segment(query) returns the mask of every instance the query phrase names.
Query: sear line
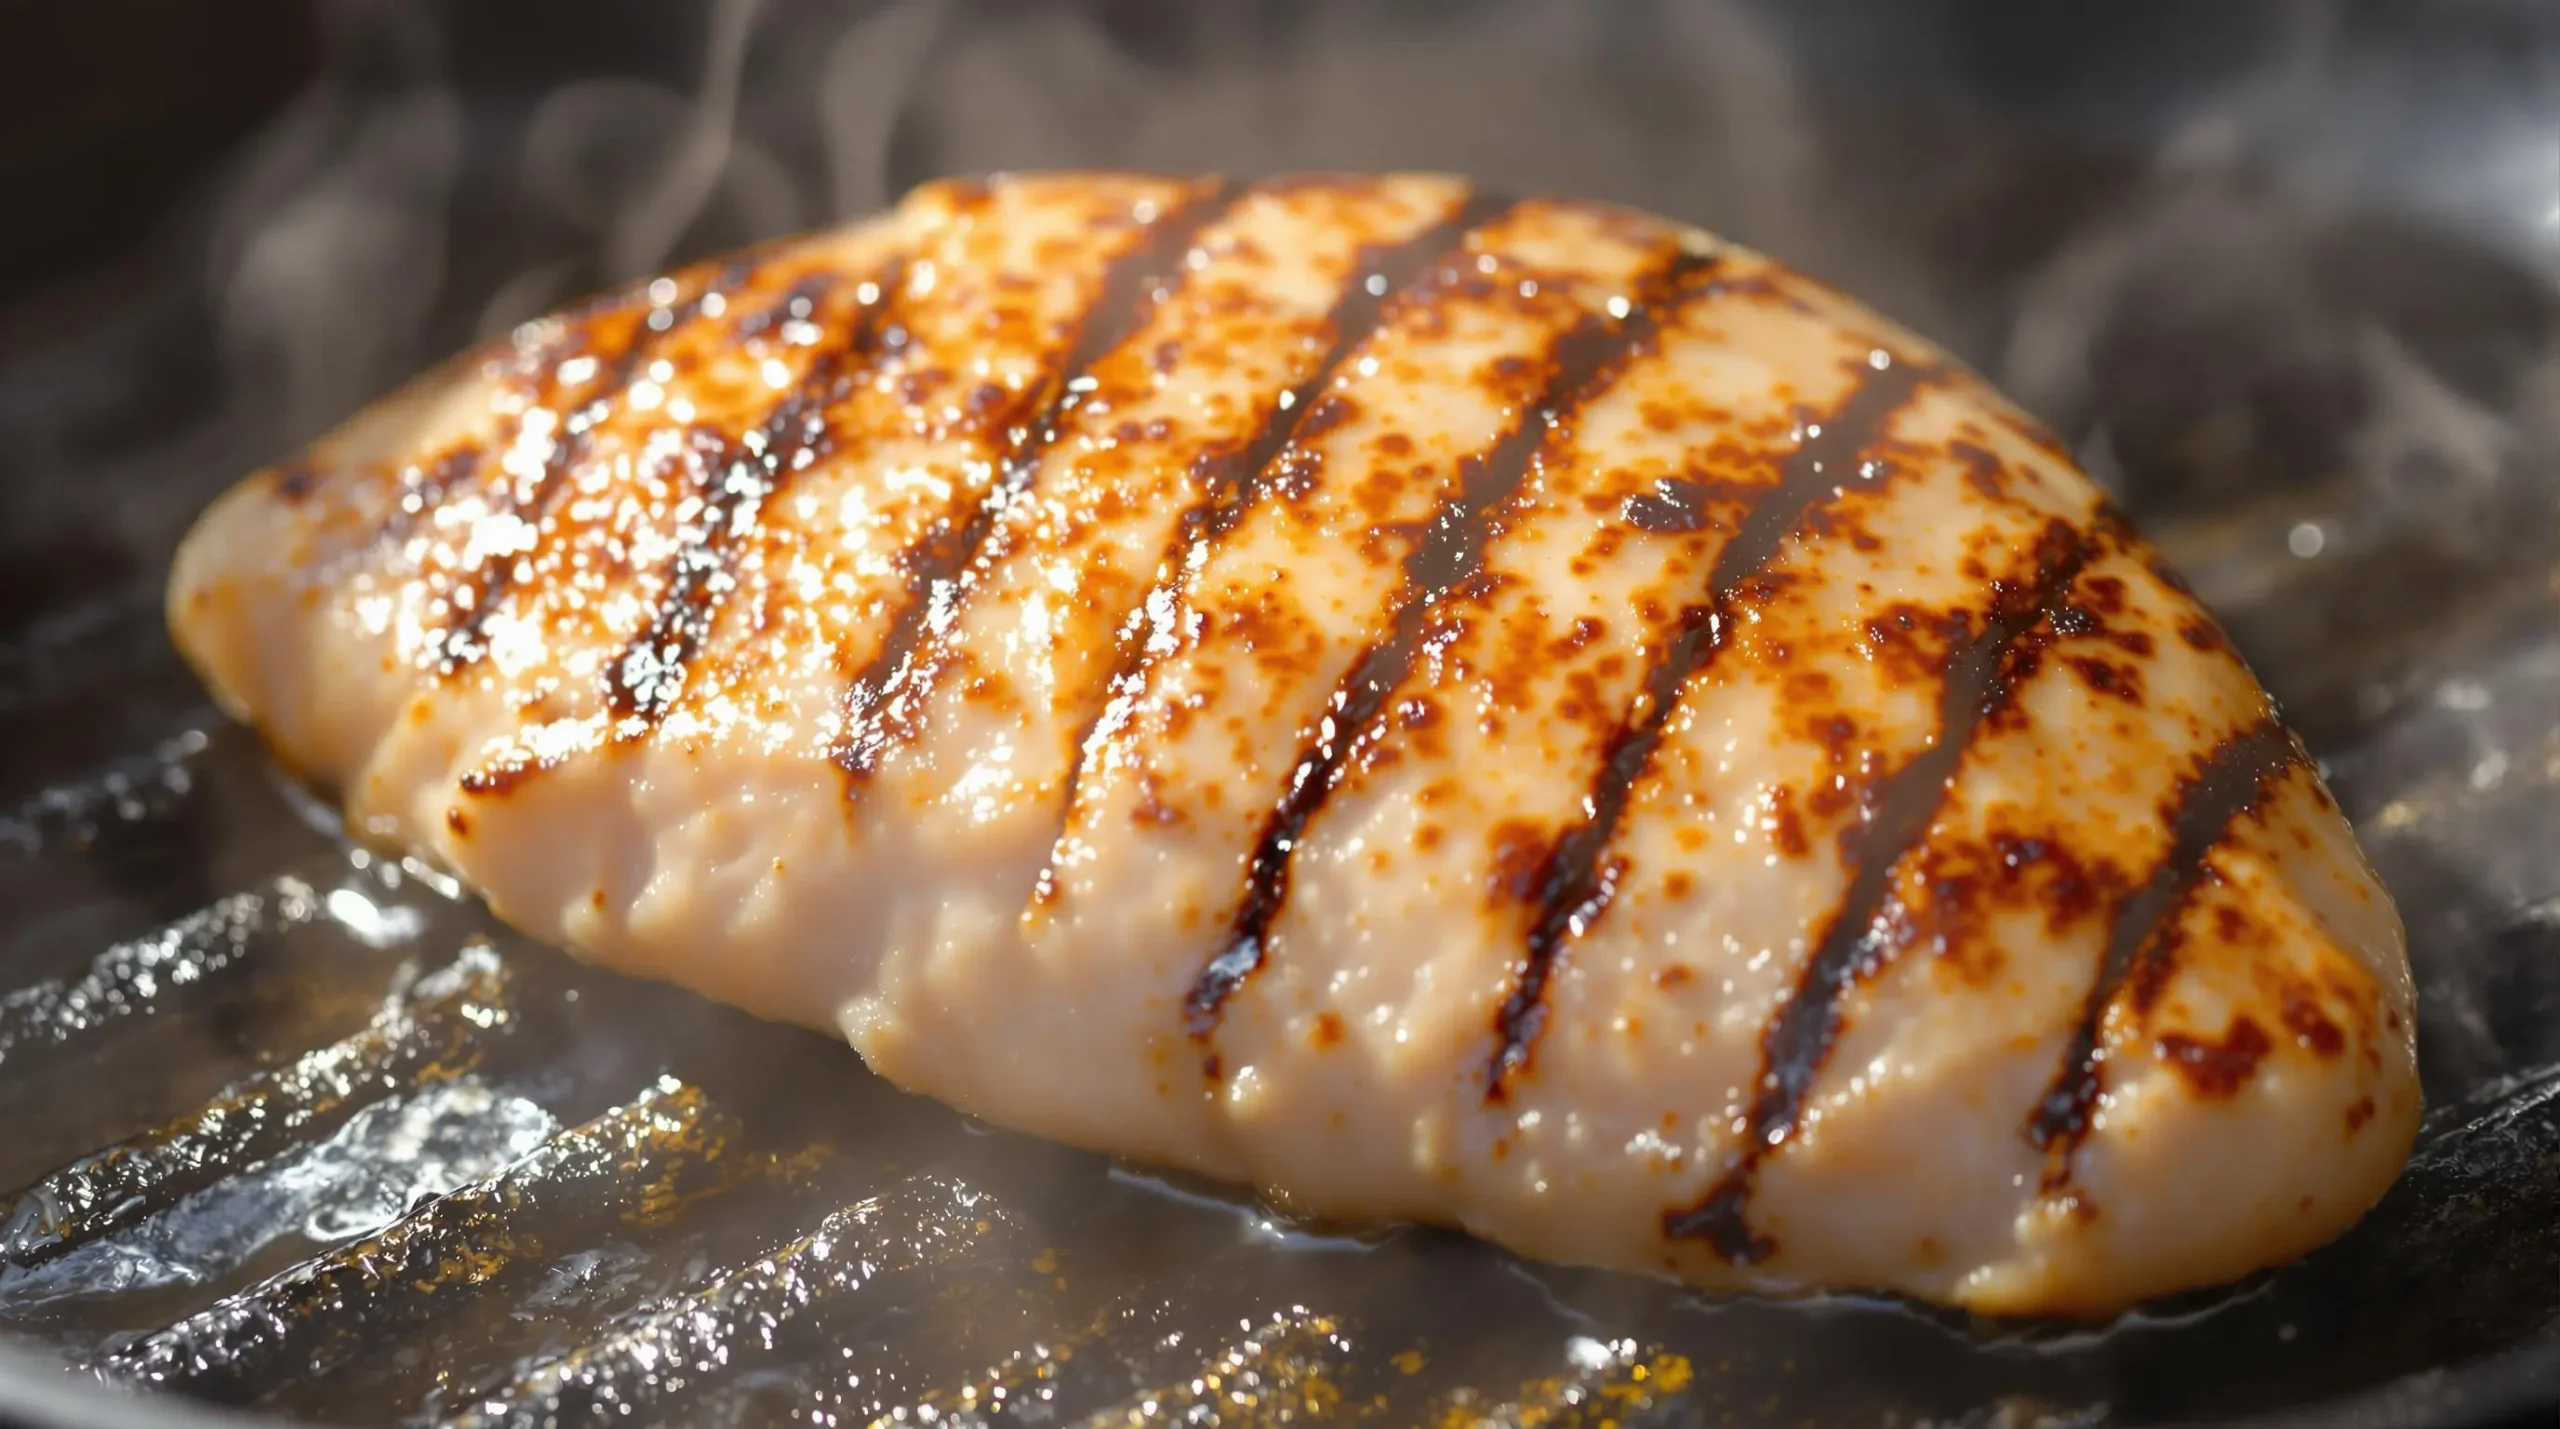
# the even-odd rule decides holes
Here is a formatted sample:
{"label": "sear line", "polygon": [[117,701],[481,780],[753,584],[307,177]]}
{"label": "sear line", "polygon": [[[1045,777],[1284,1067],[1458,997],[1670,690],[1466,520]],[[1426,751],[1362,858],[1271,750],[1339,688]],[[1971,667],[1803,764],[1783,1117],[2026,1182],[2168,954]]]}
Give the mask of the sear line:
{"label": "sear line", "polygon": [[1672,1238],[1703,1238],[1729,1263],[1750,1265],[1768,1257],[1775,1245],[1748,1226],[1747,1211],[1754,1174],[1763,1160],[1796,1133],[1807,1098],[1841,1031],[1840,1002],[1850,988],[1879,972],[1900,951],[1899,920],[1889,916],[1891,870],[1925,840],[1976,736],[2012,699],[2037,664],[2035,631],[2049,631],[2077,576],[2115,528],[2112,518],[2100,517],[2100,531],[2082,532],[2056,520],[2038,544],[2036,577],[2026,588],[1998,592],[1983,629],[1950,655],[1941,695],[1940,738],[1882,783],[1874,815],[1844,852],[1854,874],[1790,997],[1762,1029],[1762,1065],[1739,1156],[1695,1206],[1665,1212],[1664,1231]]}
{"label": "sear line", "polygon": [[1185,1027],[1196,1040],[1212,1034],[1230,997],[1263,965],[1270,928],[1287,902],[1292,854],[1306,827],[1335,787],[1348,756],[1412,666],[1426,614],[1448,591],[1472,577],[1482,565],[1485,513],[1516,490],[1543,444],[1583,406],[1613,384],[1632,355],[1651,341],[1668,307],[1703,289],[1714,259],[1682,249],[1645,279],[1627,317],[1612,323],[1587,318],[1559,337],[1547,355],[1548,379],[1538,400],[1523,410],[1516,426],[1489,449],[1466,460],[1458,493],[1439,510],[1406,562],[1403,588],[1385,637],[1371,644],[1331,695],[1316,738],[1300,753],[1281,801],[1268,817],[1247,865],[1246,886],[1224,947],[1198,974],[1185,1000]]}
{"label": "sear line", "polygon": [[[777,401],[755,428],[734,439],[704,433],[702,506],[667,565],[664,588],[647,622],[603,673],[605,705],[617,719],[655,725],[672,707],[684,688],[689,666],[733,582],[730,566],[738,543],[751,539],[765,505],[820,454],[828,433],[828,415],[895,336],[884,322],[906,265],[899,257],[857,289],[858,308],[811,361],[803,378]],[[823,299],[824,280],[804,280],[785,298],[785,308],[794,318],[807,317]]]}
{"label": "sear line", "polygon": [[2103,1084],[2104,1059],[2099,1032],[2107,1010],[2122,989],[2158,976],[2172,951],[2169,935],[2182,905],[2205,876],[2207,858],[2239,818],[2259,806],[2279,775],[2307,757],[2292,734],[2271,716],[2219,744],[2192,775],[2181,782],[2170,820],[2172,846],[2147,881],[2119,906],[2101,962],[2054,1079],[2027,1120],[2029,1142],[2054,1158],[2053,1185],[2067,1180],[2069,1157],[2086,1133]]}
{"label": "sear line", "polygon": [[1733,606],[1808,512],[1844,490],[1872,483],[1871,473],[1851,468],[1897,410],[1938,373],[1928,365],[1894,362],[1858,385],[1831,419],[1810,429],[1776,484],[1752,506],[1713,567],[1705,601],[1683,610],[1675,634],[1651,660],[1637,697],[1611,738],[1583,806],[1587,817],[1556,840],[1538,880],[1540,901],[1513,988],[1496,1015],[1496,1049],[1487,1073],[1487,1101],[1505,1102],[1511,1080],[1529,1066],[1546,1020],[1546,1000],[1556,961],[1568,941],[1588,931],[1615,896],[1616,864],[1605,859],[1634,787],[1644,777],[1689,681],[1710,664],[1733,628]]}
{"label": "sear line", "polygon": [[[1148,612],[1173,609],[1182,582],[1240,522],[1271,484],[1274,471],[1345,362],[1382,327],[1391,304],[1405,300],[1460,251],[1468,234],[1490,223],[1514,205],[1511,199],[1473,192],[1445,219],[1404,242],[1364,252],[1353,277],[1326,316],[1330,344],[1306,377],[1276,398],[1250,441],[1239,449],[1201,454],[1191,471],[1198,497],[1182,512],[1153,584],[1122,619],[1120,656],[1104,690],[1131,693],[1143,687],[1153,662],[1148,641]],[[1077,732],[1060,817],[1073,811],[1085,771],[1091,737],[1103,714],[1098,709]],[[1055,868],[1044,868],[1037,887],[1054,887]]]}
{"label": "sear line", "polygon": [[1224,179],[1195,184],[1191,199],[1149,221],[1142,240],[1110,264],[1094,302],[1078,324],[1078,336],[1047,384],[1042,410],[1016,432],[996,480],[956,529],[947,519],[902,556],[908,575],[906,596],[879,651],[847,687],[845,728],[831,753],[855,792],[865,785],[888,752],[911,739],[934,676],[948,658],[938,648],[955,634],[960,607],[977,583],[961,578],[980,554],[1003,512],[1032,486],[1048,447],[1085,396],[1087,373],[1135,332],[1161,288],[1180,279],[1183,258],[1198,234],[1230,209],[1244,191]]}
{"label": "sear line", "polygon": [[[538,529],[572,484],[569,479],[587,450],[594,430],[610,415],[609,406],[628,387],[660,344],[692,325],[710,299],[743,282],[751,270],[742,262],[732,262],[689,299],[670,307],[654,307],[637,317],[616,352],[582,354],[597,367],[574,399],[563,399],[555,388],[562,366],[577,358],[564,358],[547,369],[542,405],[557,405],[562,415],[561,428],[529,492],[513,480],[502,483],[496,516],[513,516]],[[435,668],[440,676],[452,677],[488,655],[485,627],[529,560],[528,552],[484,555],[449,598],[457,613],[438,641]]]}

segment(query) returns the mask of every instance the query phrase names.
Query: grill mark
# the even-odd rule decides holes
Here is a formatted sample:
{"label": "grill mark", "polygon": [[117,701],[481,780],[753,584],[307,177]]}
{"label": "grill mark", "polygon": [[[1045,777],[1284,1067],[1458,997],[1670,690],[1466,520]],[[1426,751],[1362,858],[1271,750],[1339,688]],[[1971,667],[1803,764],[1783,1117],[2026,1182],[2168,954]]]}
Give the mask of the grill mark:
{"label": "grill mark", "polygon": [[[765,505],[817,456],[826,436],[828,414],[895,336],[884,323],[907,263],[903,256],[891,259],[863,285],[870,293],[787,393],[781,393],[755,428],[737,439],[718,439],[711,455],[704,508],[665,567],[665,586],[647,622],[603,673],[605,707],[618,720],[638,720],[644,728],[660,721],[683,692],[690,663],[732,584],[731,566],[738,543],[752,538]],[[817,303],[819,298],[805,279],[785,301]]]}
{"label": "grill mark", "polygon": [[[552,384],[559,364],[579,354],[578,344],[598,321],[648,305],[649,280],[595,294],[560,310],[547,320],[561,330],[549,343],[519,344],[503,338],[450,359],[449,377],[429,376],[427,382],[464,381],[494,363],[527,363],[541,374],[528,407],[550,405],[558,396]],[[502,433],[489,441],[460,443],[436,462],[404,474],[404,491],[361,544],[360,551],[372,552],[398,543],[470,481],[492,453],[511,446],[524,420],[520,413],[502,424]],[[730,286],[801,240],[786,235],[759,243],[729,255],[713,272],[721,275],[705,289]],[[694,270],[667,276],[679,284]],[[512,356],[499,355],[512,344]],[[307,464],[308,453],[295,464]]]}
{"label": "grill mark", "polygon": [[[1401,243],[1367,247],[1353,266],[1353,275],[1324,319],[1330,343],[1308,374],[1265,409],[1253,434],[1235,450],[1202,454],[1191,466],[1196,495],[1180,516],[1157,567],[1158,577],[1118,621],[1118,656],[1103,690],[1135,693],[1156,662],[1146,639],[1148,611],[1170,608],[1182,582],[1235,527],[1270,485],[1272,470],[1306,423],[1309,413],[1350,355],[1382,329],[1390,304],[1407,299],[1428,275],[1441,270],[1461,249],[1466,237],[1514,207],[1516,201],[1498,194],[1470,191],[1449,216]],[[1072,744],[1061,809],[1062,824],[1075,807],[1086,769],[1088,746],[1104,711],[1097,710],[1083,721]],[[1042,890],[1055,888],[1054,853],[1034,885]],[[1313,180],[1278,180],[1302,185]]]}
{"label": "grill mark", "polygon": [[1553,969],[1567,942],[1587,932],[1615,896],[1614,866],[1604,860],[1635,786],[1646,773],[1687,684],[1712,661],[1733,626],[1732,604],[1775,554],[1781,542],[1833,488],[1854,489],[1874,483],[1867,471],[1843,481],[1835,469],[1856,459],[1881,433],[1895,412],[1940,372],[1935,365],[1897,361],[1861,382],[1830,420],[1817,425],[1788,460],[1778,482],[1753,503],[1709,573],[1709,600],[1681,611],[1676,634],[1651,658],[1639,693],[1608,742],[1583,805],[1591,813],[1556,841],[1536,882],[1538,907],[1512,989],[1495,1016],[1496,1048],[1488,1066],[1486,1099],[1497,1104],[1507,1099],[1510,1080],[1528,1067],[1544,1028]]}
{"label": "grill mark", "polygon": [[2026,1121],[2027,1140],[2055,1162],[2047,1174],[2047,1190],[2068,1182],[2070,1157],[2089,1130],[2092,1111],[2103,1088],[2104,1054],[2099,1038],[2105,1014],[2126,984],[2157,975],[2154,965],[2167,956],[2177,915],[2205,876],[2207,859],[2239,818],[2256,808],[2267,796],[2275,778],[2307,757],[2291,733],[2271,714],[2244,731],[2225,738],[2180,786],[2170,817],[2172,845],[2148,880],[2120,903],[2093,982],[2053,1080]]}
{"label": "grill mark", "polygon": [[[1471,192],[1450,216],[1407,241],[1366,251],[1355,267],[1358,278],[1347,285],[1325,320],[1333,339],[1313,370],[1265,411],[1253,436],[1235,452],[1205,455],[1193,465],[1202,494],[1185,510],[1163,569],[1176,573],[1234,527],[1266,486],[1272,467],[1306,424],[1310,412],[1350,354],[1381,329],[1389,303],[1413,293],[1427,276],[1442,269],[1461,249],[1466,237],[1515,207],[1515,201],[1499,194]],[[1158,588],[1170,594],[1171,575]]]}
{"label": "grill mark", "polygon": [[2014,697],[2033,661],[2023,636],[2056,622],[2077,575],[2115,533],[2115,518],[2103,512],[2087,533],[2054,521],[2039,540],[2036,576],[2027,587],[1996,587],[1983,629],[1950,656],[1940,701],[1940,738],[1881,783],[1875,813],[1843,853],[1854,869],[1850,882],[1789,997],[1762,1029],[1762,1066],[1739,1157],[1694,1206],[1665,1212],[1664,1231],[1671,1238],[1704,1238],[1725,1261],[1745,1266],[1765,1259],[1776,1247],[1747,1223],[1750,1193],[1758,1165],[1798,1130],[1804,1102],[1836,1044],[1841,1028],[1840,1003],[1848,989],[1876,975],[1900,950],[1900,928],[1888,911],[1892,870],[1925,840],[1977,735]]}
{"label": "grill mark", "polygon": [[1642,280],[1629,315],[1611,324],[1586,317],[1555,339],[1545,358],[1551,373],[1537,401],[1524,409],[1515,428],[1463,464],[1458,493],[1441,507],[1406,560],[1403,585],[1385,638],[1371,644],[1330,696],[1318,736],[1300,753],[1282,799],[1267,818],[1248,863],[1245,891],[1232,922],[1226,946],[1202,968],[1185,999],[1185,1028],[1197,1040],[1213,1034],[1227,1002],[1266,960],[1269,929],[1287,903],[1294,846],[1335,787],[1354,746],[1367,739],[1387,699],[1410,672],[1427,611],[1481,568],[1485,513],[1517,489],[1537,454],[1583,404],[1604,392],[1657,331],[1667,310],[1707,285],[1691,283],[1717,260],[1682,249]]}
{"label": "grill mark", "polygon": [[[654,308],[636,322],[618,351],[607,356],[587,353],[599,363],[598,374],[586,384],[573,413],[564,409],[561,434],[556,438],[531,491],[520,496],[513,480],[499,486],[504,497],[494,515],[514,516],[538,529],[569,486],[568,477],[586,451],[593,429],[610,414],[601,409],[621,394],[659,343],[688,327],[700,314],[706,300],[740,283],[751,270],[734,262],[715,275],[692,297],[672,307]],[[485,557],[459,584],[470,600],[439,638],[435,666],[438,675],[450,678],[488,655],[485,625],[518,578],[518,571],[532,553]],[[547,364],[541,403],[550,406],[557,395],[554,385],[565,358]]]}
{"label": "grill mark", "polygon": [[369,552],[400,543],[450,495],[477,479],[488,460],[488,447],[466,440],[403,473],[403,490],[389,512],[359,549]]}
{"label": "grill mark", "polygon": [[881,647],[849,684],[845,698],[846,726],[831,753],[857,793],[892,749],[910,740],[941,657],[932,646],[949,638],[974,580],[962,581],[1006,509],[1033,485],[1045,452],[1085,395],[1077,384],[1097,362],[1121,346],[1151,309],[1155,290],[1182,279],[1178,266],[1197,235],[1230,209],[1249,191],[1218,178],[1149,222],[1138,241],[1108,265],[1095,298],[1078,323],[1077,336],[1048,382],[1042,411],[1016,435],[997,478],[955,531],[946,518],[899,557],[908,574],[904,600]]}
{"label": "grill mark", "polygon": [[[361,555],[396,545],[441,507],[447,497],[468,484],[492,453],[511,447],[523,425],[522,411],[500,422],[498,431],[484,441],[462,440],[434,461],[415,464],[396,474],[401,487],[395,499],[353,550]],[[558,365],[576,355],[593,322],[617,310],[600,298],[593,302],[594,315],[563,313],[557,319],[564,331],[527,354],[527,345],[517,345],[509,356],[499,355],[509,342],[503,339],[455,357],[420,382],[433,385],[461,384],[505,362],[528,364],[537,374],[526,410],[549,405],[558,399],[555,382]],[[307,451],[291,462],[308,478],[317,476]]]}

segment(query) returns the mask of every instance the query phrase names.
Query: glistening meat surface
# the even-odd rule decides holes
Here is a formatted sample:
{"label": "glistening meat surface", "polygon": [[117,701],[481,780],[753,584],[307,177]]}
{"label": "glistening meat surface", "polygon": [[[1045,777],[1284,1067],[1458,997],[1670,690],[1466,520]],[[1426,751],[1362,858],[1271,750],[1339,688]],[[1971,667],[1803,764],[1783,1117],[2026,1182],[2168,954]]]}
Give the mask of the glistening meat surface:
{"label": "glistening meat surface", "polygon": [[2381,1195],[2410,1147],[2419,1111],[2408,973],[2399,922],[2310,764],[2216,624],[2043,432],[1928,343],[1764,257],[1648,216],[1589,203],[1500,200],[1443,177],[1305,178],[1249,185],[1090,173],[935,185],[876,219],[603,297],[454,361],[221,499],[184,544],[169,589],[176,639],[213,689],[298,771],[341,792],[356,836],[449,866],[517,926],[603,963],[846,1036],[884,1076],[998,1123],[1269,1189],[1313,1213],[1456,1224],[1529,1255],[1675,1276],[1706,1288],[1879,1288],[1991,1312],[2098,1313],[2291,1258],[2335,1235]]}

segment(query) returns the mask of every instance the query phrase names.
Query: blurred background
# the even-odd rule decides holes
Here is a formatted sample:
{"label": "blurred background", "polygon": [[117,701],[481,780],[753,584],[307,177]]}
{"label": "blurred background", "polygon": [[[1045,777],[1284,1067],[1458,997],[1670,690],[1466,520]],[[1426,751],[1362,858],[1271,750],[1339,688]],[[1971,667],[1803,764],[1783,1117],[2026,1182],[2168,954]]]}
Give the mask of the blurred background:
{"label": "blurred background", "polygon": [[[2432,1149],[2372,1228],[2275,1301],[2382,1300],[2298,1342],[2289,1310],[2248,1319],[2199,1385],[2237,1385],[2254,1359],[2273,1377],[2236,1400],[2159,1390],[2159,1414],[2298,1406],[2509,1353],[2464,1412],[2511,1408],[2560,1385],[2560,1134],[2545,1103],[2560,1054],[2560,6],[2545,0],[2169,0],[2102,6],[2015,0],[1415,0],[1393,5],[1247,0],[842,0],[0,0],[0,811],[0,847],[33,851],[103,770],[202,735],[210,714],[157,635],[159,581],[170,545],[207,498],[437,358],[595,288],[751,240],[870,212],[921,179],[1002,168],[1120,166],[1258,174],[1297,168],[1445,167],[1506,187],[1617,198],[1703,224],[1825,277],[1952,348],[2052,424],[2196,579],[2322,758],[2409,919],[2424,1001]],[[2093,1402],[2123,1405],[2134,1368],[2191,1365],[2169,1341],[2094,1354]],[[0,988],[44,970],[0,961]]]}

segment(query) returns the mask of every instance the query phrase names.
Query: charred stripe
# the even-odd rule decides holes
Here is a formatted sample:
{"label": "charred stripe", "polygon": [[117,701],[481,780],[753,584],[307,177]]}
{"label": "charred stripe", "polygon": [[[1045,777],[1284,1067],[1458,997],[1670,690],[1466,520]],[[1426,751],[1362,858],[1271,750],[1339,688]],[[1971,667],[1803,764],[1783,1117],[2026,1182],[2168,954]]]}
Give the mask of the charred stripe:
{"label": "charred stripe", "polygon": [[1002,513],[1033,484],[1045,453],[1085,394],[1083,379],[1096,363],[1123,344],[1148,312],[1160,288],[1181,278],[1182,260],[1198,234],[1230,209],[1244,191],[1224,179],[1196,184],[1190,199],[1149,220],[1139,242],[1108,265],[1094,301],[1079,321],[1077,337],[1044,386],[1041,410],[1027,425],[1016,429],[996,480],[956,527],[948,517],[900,558],[908,576],[904,600],[880,649],[847,688],[845,728],[832,754],[857,790],[891,749],[913,737],[912,725],[947,654],[938,647],[954,634],[959,610],[976,581],[962,579],[980,556]]}
{"label": "charred stripe", "polygon": [[[591,435],[661,341],[689,326],[702,312],[707,299],[741,283],[749,270],[731,263],[691,297],[676,305],[652,307],[634,319],[617,350],[607,353],[588,352],[547,367],[542,406],[557,405],[562,414],[561,429],[529,491],[517,479],[502,483],[495,515],[513,516],[538,529],[571,484],[569,479],[587,449]],[[436,671],[447,678],[476,663],[488,653],[484,627],[516,581],[523,553],[487,555],[465,575],[451,600],[458,612],[437,642]],[[595,363],[596,372],[581,384],[573,405],[560,399],[555,385],[566,363],[583,359]]]}
{"label": "charred stripe", "polygon": [[[1173,609],[1183,579],[1231,532],[1270,484],[1272,471],[1303,427],[1311,411],[1349,357],[1383,326],[1390,303],[1407,300],[1425,278],[1443,268],[1462,248],[1466,236],[1513,207],[1511,198],[1472,192],[1446,217],[1405,242],[1366,250],[1324,321],[1330,344],[1309,372],[1265,409],[1252,439],[1231,451],[1205,453],[1191,465],[1196,496],[1181,514],[1151,586],[1121,617],[1118,659],[1104,691],[1131,691],[1143,687],[1150,664],[1145,617],[1149,611]],[[1073,810],[1085,771],[1087,747],[1101,714],[1098,710],[1077,730],[1061,813]],[[1045,867],[1037,886],[1054,887],[1055,869]]]}
{"label": "charred stripe", "polygon": [[1896,920],[1887,916],[1892,869],[1924,841],[1978,732],[2011,701],[2034,661],[2026,639],[2030,631],[2052,628],[2076,578],[2114,529],[2113,518],[2101,515],[2094,532],[2052,522],[2039,542],[2035,578],[2026,588],[1996,591],[1982,629],[1951,654],[1940,696],[1940,738],[1883,781],[1874,814],[1844,852],[1853,871],[1849,885],[1790,996],[1762,1030],[1762,1065],[1738,1158],[1695,1206],[1664,1213],[1664,1233],[1675,1238],[1703,1238],[1731,1264],[1755,1264],[1775,1248],[1747,1223],[1751,1185],[1760,1162],[1795,1135],[1809,1093],[1838,1040],[1843,995],[1887,965],[1900,949]]}
{"label": "charred stripe", "polygon": [[[646,624],[603,673],[605,707],[613,716],[655,725],[681,695],[689,667],[730,586],[730,565],[738,543],[751,539],[765,504],[820,453],[831,412],[885,347],[886,318],[906,263],[900,257],[856,289],[857,309],[834,327],[826,346],[810,359],[807,370],[750,431],[731,439],[704,434],[702,508],[686,528],[665,570],[663,590]],[[814,314],[824,295],[805,280],[786,297],[784,311],[798,319],[804,304]]]}
{"label": "charred stripe", "polygon": [[1494,446],[1465,460],[1458,493],[1439,510],[1405,563],[1404,581],[1385,637],[1369,647],[1330,696],[1319,735],[1301,752],[1280,803],[1269,815],[1248,864],[1246,884],[1224,948],[1204,966],[1185,999],[1185,1028],[1197,1039],[1213,1033],[1226,1003],[1263,963],[1270,929],[1287,902],[1293,849],[1336,785],[1347,757],[1376,721],[1389,696],[1410,672],[1426,615],[1450,590],[1473,576],[1482,564],[1486,512],[1517,489],[1539,451],[1581,406],[1607,390],[1656,333],[1667,311],[1703,289],[1714,259],[1679,248],[1643,280],[1627,316],[1611,323],[1586,318],[1555,340],[1545,359],[1549,374],[1539,398]]}
{"label": "charred stripe", "polygon": [[2067,1180],[2069,1157],[2086,1134],[2103,1085],[2104,1054],[2099,1038],[2105,1014],[2124,987],[2153,975],[2152,964],[2168,956],[2169,934],[2183,905],[2205,875],[2207,860],[2237,819],[2260,805],[2278,775],[2307,758],[2294,736],[2271,715],[2219,744],[2180,785],[2169,813],[2172,845],[2144,884],[2119,905],[2101,961],[2054,1078],[2028,1118],[2025,1132],[2030,1143],[2053,1159],[2051,1181]]}
{"label": "charred stripe", "polygon": [[1505,1101],[1510,1079],[1528,1067],[1546,1020],[1546,1000],[1556,961],[1569,940],[1589,930],[1615,893],[1605,857],[1635,785],[1644,777],[1688,683],[1711,662],[1733,625],[1733,604],[1807,512],[1837,490],[1873,480],[1871,469],[1850,470],[1898,410],[1937,372],[1932,366],[1896,361],[1859,384],[1832,418],[1810,426],[1775,486],[1754,503],[1711,571],[1706,600],[1682,611],[1674,634],[1650,660],[1638,696],[1613,733],[1585,800],[1586,818],[1558,838],[1537,881],[1540,902],[1511,991],[1496,1014],[1496,1048],[1487,1071],[1487,1100]]}

